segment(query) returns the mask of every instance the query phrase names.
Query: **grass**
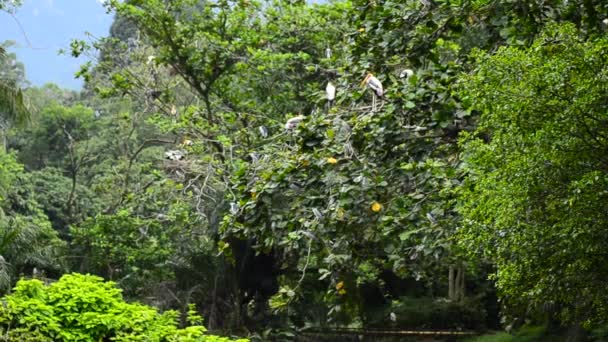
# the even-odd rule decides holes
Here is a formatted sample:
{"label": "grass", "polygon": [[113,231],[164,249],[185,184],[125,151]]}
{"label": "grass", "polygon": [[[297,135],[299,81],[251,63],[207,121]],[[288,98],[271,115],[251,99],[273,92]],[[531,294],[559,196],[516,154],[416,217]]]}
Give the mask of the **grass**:
{"label": "grass", "polygon": [[469,339],[464,342],[529,342],[543,340],[543,337],[545,337],[545,328],[536,326],[527,326],[521,328],[518,332],[514,334],[510,334],[505,332],[496,332],[484,335],[479,336]]}

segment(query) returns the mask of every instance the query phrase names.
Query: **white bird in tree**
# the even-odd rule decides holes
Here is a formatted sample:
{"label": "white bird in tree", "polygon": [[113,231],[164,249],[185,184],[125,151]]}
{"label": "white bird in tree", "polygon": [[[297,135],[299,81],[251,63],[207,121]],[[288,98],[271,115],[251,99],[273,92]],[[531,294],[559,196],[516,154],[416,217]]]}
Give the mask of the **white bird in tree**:
{"label": "white bird in tree", "polygon": [[183,160],[185,157],[187,153],[185,151],[177,150],[170,150],[166,152],[165,153],[166,160],[167,159],[175,161]]}
{"label": "white bird in tree", "polygon": [[402,70],[399,76],[402,78],[408,79],[409,77],[413,76],[414,73],[413,70],[409,69],[406,69]]}
{"label": "white bird in tree", "polygon": [[330,109],[335,98],[336,92],[336,88],[333,84],[332,82],[328,82],[326,88],[326,93],[328,101],[328,109]]}
{"label": "white bird in tree", "polygon": [[258,128],[259,132],[262,137],[263,138],[267,138],[268,136],[268,129],[264,126],[259,126]]}
{"label": "white bird in tree", "polygon": [[285,129],[290,130],[291,130],[295,129],[300,122],[304,120],[305,117],[301,115],[296,116],[288,120],[285,124]]}
{"label": "white bird in tree", "polygon": [[230,212],[234,215],[238,214],[239,208],[236,202],[232,202],[231,204],[230,202]]}
{"label": "white bird in tree", "polygon": [[362,86],[365,85],[373,91],[374,93],[372,105],[372,111],[375,112],[376,110],[376,103],[377,97],[382,97],[384,94],[384,90],[382,84],[372,73],[368,73],[364,80],[361,83]]}

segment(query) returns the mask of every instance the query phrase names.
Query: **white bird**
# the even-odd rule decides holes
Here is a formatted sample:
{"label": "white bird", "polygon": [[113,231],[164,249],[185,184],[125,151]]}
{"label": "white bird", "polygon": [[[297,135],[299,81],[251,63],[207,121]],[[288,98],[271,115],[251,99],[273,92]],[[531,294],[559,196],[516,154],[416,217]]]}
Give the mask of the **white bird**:
{"label": "white bird", "polygon": [[384,92],[384,90],[382,84],[372,73],[368,73],[364,80],[362,81],[362,85],[366,85],[371,89],[373,90],[376,96],[381,97],[383,96]]}
{"label": "white bird", "polygon": [[332,82],[328,82],[326,88],[327,98],[329,101],[333,101],[335,99],[336,89]]}
{"label": "white bird", "polygon": [[230,212],[234,215],[236,215],[238,212],[239,208],[236,202],[231,202],[230,205]]}
{"label": "white bird", "polygon": [[410,77],[414,74],[413,70],[409,69],[406,69],[402,70],[399,76],[400,78],[404,78],[406,79]]}
{"label": "white bird", "polygon": [[333,84],[332,82],[328,82],[326,88],[326,94],[328,101],[328,110],[331,108],[333,101],[335,98],[336,92],[336,88]]}
{"label": "white bird", "polygon": [[165,157],[170,160],[177,161],[184,159],[186,155],[186,152],[179,150],[170,150],[166,152],[165,153]]}
{"label": "white bird", "polygon": [[374,93],[374,95],[372,101],[372,112],[376,112],[376,97],[382,97],[384,93],[384,90],[382,84],[372,73],[368,73],[364,80],[361,83],[362,86],[365,85],[371,89]]}
{"label": "white bird", "polygon": [[397,318],[396,314],[393,312],[391,312],[389,316],[391,321],[394,322],[396,322]]}
{"label": "white bird", "polygon": [[258,129],[260,134],[263,138],[267,138],[268,136],[268,131],[266,127],[264,126],[259,126]]}
{"label": "white bird", "polygon": [[297,127],[299,123],[303,121],[305,117],[301,115],[296,116],[288,120],[285,124],[285,129],[290,130],[291,130]]}

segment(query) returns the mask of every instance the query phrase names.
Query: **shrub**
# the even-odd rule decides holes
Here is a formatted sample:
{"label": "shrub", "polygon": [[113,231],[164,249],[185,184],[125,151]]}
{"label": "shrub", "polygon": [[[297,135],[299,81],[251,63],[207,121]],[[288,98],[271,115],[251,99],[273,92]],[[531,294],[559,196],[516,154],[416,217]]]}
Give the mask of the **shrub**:
{"label": "shrub", "polygon": [[158,312],[155,308],[136,303],[126,303],[120,291],[113,282],[104,282],[102,278],[89,275],[72,274],[63,276],[58,282],[47,285],[36,279],[18,281],[13,293],[4,297],[0,309],[0,340],[13,341],[146,341],[170,342],[203,341],[224,342],[230,339],[205,334],[206,329],[201,325],[202,319],[193,309],[189,313],[189,322],[193,325],[183,328],[178,328],[178,313],[174,311]]}

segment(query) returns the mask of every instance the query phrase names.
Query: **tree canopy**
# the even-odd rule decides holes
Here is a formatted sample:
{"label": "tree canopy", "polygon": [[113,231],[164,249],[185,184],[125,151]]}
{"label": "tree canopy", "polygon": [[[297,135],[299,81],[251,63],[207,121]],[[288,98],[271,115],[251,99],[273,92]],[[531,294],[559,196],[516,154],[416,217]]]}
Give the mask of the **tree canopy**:
{"label": "tree canopy", "polygon": [[583,40],[573,25],[549,27],[528,49],[504,48],[491,55],[479,53],[475,73],[462,80],[462,95],[483,113],[476,131],[463,140],[468,173],[463,193],[462,211],[465,221],[461,242],[496,265],[495,279],[499,291],[515,309],[550,302],[555,303],[564,319],[584,321],[590,323],[606,320],[605,297],[598,284],[605,282],[603,237],[607,216],[603,205],[605,197],[606,167],[604,153],[606,149],[607,40],[602,38]]}
{"label": "tree canopy", "polygon": [[[76,74],[86,82],[82,91],[69,91],[53,85],[30,86],[9,44],[0,58],[0,74],[9,90],[0,96],[7,151],[0,154],[0,286],[6,295],[0,325],[13,338],[113,339],[206,340],[200,317],[211,331],[250,337],[254,340],[289,340],[318,328],[482,330],[538,323],[556,331],[576,327],[601,332],[606,323],[604,229],[605,223],[607,78],[608,6],[600,1],[359,0],[331,2],[228,0],[109,0],[104,6],[116,16],[108,37],[71,43],[71,55],[92,57]],[[33,105],[28,125],[16,125],[29,111],[23,96]],[[0,9],[14,11],[13,2],[0,1]],[[86,298],[75,305],[70,298]]]}

